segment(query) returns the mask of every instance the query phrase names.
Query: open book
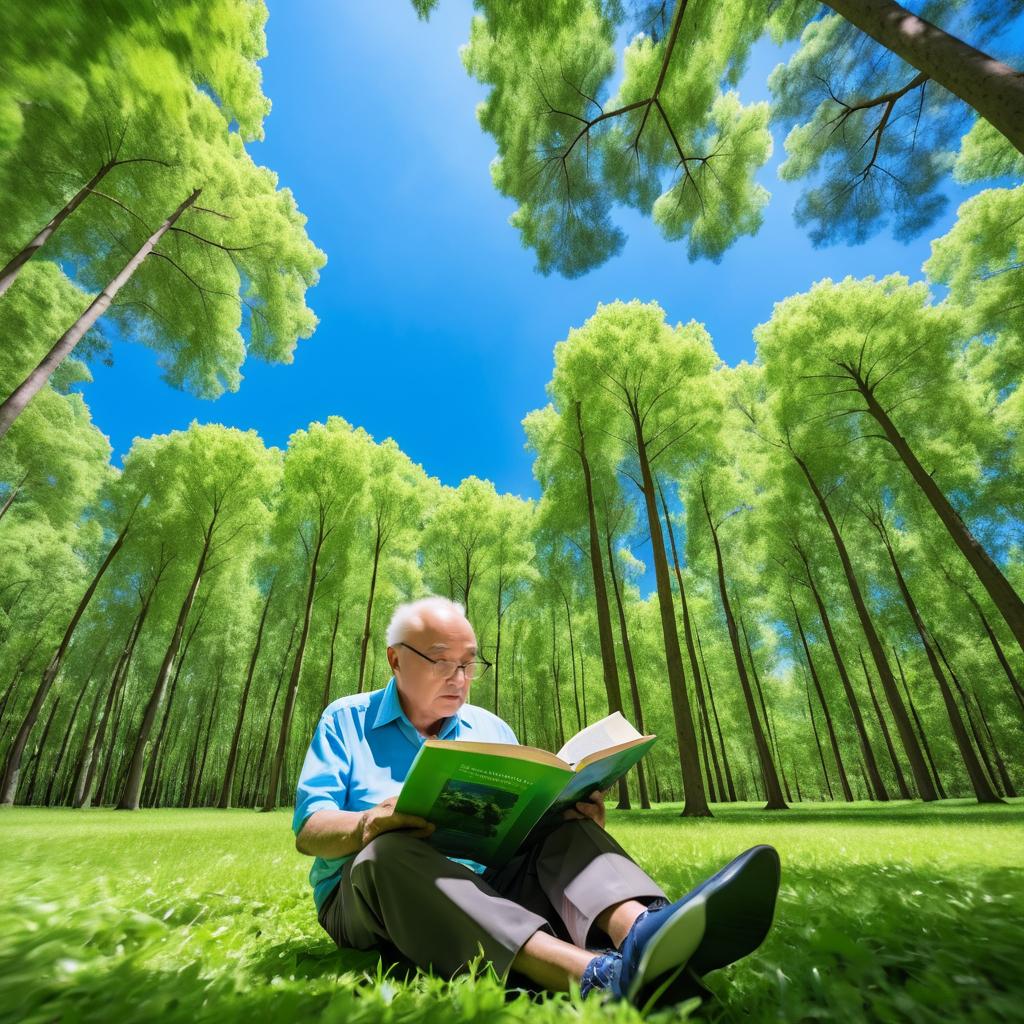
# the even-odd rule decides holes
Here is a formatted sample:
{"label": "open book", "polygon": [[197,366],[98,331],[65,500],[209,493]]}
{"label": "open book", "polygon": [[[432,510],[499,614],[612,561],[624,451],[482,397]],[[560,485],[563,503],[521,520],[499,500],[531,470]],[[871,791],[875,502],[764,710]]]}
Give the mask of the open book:
{"label": "open book", "polygon": [[563,811],[596,789],[607,790],[647,753],[656,740],[656,735],[642,735],[617,711],[575,734],[555,755],[539,748],[515,744],[427,739],[418,751],[398,797],[395,811],[417,815],[437,825],[426,841],[447,855],[470,859],[486,865],[502,865],[536,826],[559,820]]}

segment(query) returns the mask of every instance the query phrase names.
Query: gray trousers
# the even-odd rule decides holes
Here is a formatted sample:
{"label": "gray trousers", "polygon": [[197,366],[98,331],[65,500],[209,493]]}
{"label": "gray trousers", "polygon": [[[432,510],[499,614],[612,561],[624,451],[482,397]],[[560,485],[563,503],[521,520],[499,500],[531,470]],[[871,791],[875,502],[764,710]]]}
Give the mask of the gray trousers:
{"label": "gray trousers", "polygon": [[393,949],[417,966],[451,979],[481,950],[504,982],[519,949],[539,928],[583,948],[611,946],[611,941],[594,921],[606,908],[630,898],[646,904],[665,893],[596,821],[576,819],[562,822],[526,842],[504,866],[487,868],[482,875],[446,857],[421,839],[399,829],[378,835],[344,866],[341,880],[320,909],[318,921],[339,947]]}

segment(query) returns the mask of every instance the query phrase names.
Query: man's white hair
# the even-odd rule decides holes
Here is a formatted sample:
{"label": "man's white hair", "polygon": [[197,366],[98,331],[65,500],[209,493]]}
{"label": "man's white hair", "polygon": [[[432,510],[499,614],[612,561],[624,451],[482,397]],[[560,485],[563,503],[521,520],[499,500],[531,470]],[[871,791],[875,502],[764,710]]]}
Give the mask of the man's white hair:
{"label": "man's white hair", "polygon": [[386,644],[390,647],[403,640],[410,629],[422,624],[423,612],[436,611],[449,615],[455,613],[465,617],[465,609],[462,604],[439,595],[429,595],[414,601],[401,604],[396,608],[387,627],[386,634]]}

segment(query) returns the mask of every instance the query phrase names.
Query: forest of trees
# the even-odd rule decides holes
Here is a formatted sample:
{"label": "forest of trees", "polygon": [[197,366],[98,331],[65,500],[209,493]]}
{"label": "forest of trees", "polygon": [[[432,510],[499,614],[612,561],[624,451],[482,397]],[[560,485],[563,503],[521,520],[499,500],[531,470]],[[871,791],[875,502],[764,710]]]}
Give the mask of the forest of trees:
{"label": "forest of trees", "polygon": [[[0,6],[0,422],[0,804],[273,807],[289,803],[314,722],[331,700],[388,682],[383,630],[396,603],[433,591],[463,602],[493,669],[469,699],[508,720],[521,742],[556,750],[576,730],[615,709],[661,740],[618,792],[618,807],[682,800],[684,815],[708,815],[711,802],[973,798],[992,803],[1024,787],[1024,399],[1023,77],[1000,78],[1000,63],[949,34],[961,24],[995,34],[1021,5],[954,3],[955,22],[912,49],[879,0],[764,5],[771,19],[737,14],[763,5],[650,4],[629,13],[648,29],[628,44],[619,96],[608,97],[621,4],[480,2],[464,63],[494,89],[479,115],[500,148],[494,184],[522,203],[513,220],[544,270],[582,274],[622,246],[610,214],[618,203],[643,208],[694,257],[719,255],[739,234],[756,232],[766,196],[754,180],[777,120],[790,126],[784,176],[815,179],[795,212],[817,241],[926,230],[941,210],[949,169],[980,186],[933,248],[919,280],[893,274],[822,281],[780,301],[754,332],[756,358],[729,367],[701,322],[670,324],[658,303],[608,301],[555,344],[546,405],[522,419],[542,496],[527,501],[472,475],[453,488],[339,415],[295,431],[282,451],[251,432],[209,423],[135,441],[119,469],[79,390],[113,334],[155,348],[168,383],[210,398],[237,386],[246,356],[284,362],[317,324],[304,299],[324,262],[289,191],[245,151],[268,110],[257,63],[265,50],[262,2],[105,2],[98,6]],[[732,90],[750,47],[767,32],[801,45],[771,76],[775,104],[744,108]],[[591,168],[573,163],[575,132],[590,146]],[[650,554],[656,586],[645,598],[640,550]],[[538,117],[527,89],[541,90],[555,117]]]}

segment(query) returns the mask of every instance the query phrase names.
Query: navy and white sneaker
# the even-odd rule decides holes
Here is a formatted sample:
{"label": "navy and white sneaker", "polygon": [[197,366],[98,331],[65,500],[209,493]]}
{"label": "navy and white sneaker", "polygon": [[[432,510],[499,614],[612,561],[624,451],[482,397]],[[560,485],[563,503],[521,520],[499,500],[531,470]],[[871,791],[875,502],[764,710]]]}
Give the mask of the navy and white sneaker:
{"label": "navy and white sneaker", "polygon": [[620,947],[621,963],[608,985],[614,995],[645,1009],[709,993],[700,980],[701,976],[752,953],[762,942],[770,929],[780,880],[780,860],[773,846],[759,845],[746,850],[683,897],[662,906],[653,906],[639,916]]}

